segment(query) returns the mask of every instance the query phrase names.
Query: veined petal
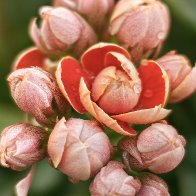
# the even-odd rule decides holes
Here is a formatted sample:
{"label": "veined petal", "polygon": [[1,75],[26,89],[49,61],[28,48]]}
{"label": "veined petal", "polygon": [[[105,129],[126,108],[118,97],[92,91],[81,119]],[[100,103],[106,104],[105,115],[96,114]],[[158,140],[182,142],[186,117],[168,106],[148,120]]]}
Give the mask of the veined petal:
{"label": "veined petal", "polygon": [[21,52],[16,58],[13,64],[13,70],[24,68],[28,68],[34,66],[43,68],[44,66],[44,62],[46,58],[47,58],[45,54],[41,53],[36,47],[31,47]]}
{"label": "veined petal", "polygon": [[104,43],[98,43],[89,48],[82,56],[81,59],[82,65],[84,68],[85,69],[93,75],[95,76],[106,66],[104,65],[105,55],[109,52],[117,52],[122,54],[129,59],[130,59],[130,55],[129,54],[126,50],[119,46],[114,44]]}
{"label": "veined petal", "polygon": [[147,124],[159,121],[165,118],[171,111],[172,110],[169,110],[165,109],[160,106],[156,106],[153,108],[140,110],[134,111],[131,112],[118,115],[113,115],[112,118],[131,124]]}
{"label": "veined petal", "polygon": [[86,84],[85,83],[83,78],[81,78],[79,91],[80,93],[80,98],[83,105],[88,112],[95,118],[106,126],[112,129],[118,133],[124,135],[129,135],[127,136],[134,135],[137,133],[134,130],[124,123],[117,123],[119,122],[113,119],[100,108],[96,103],[92,101],[90,96],[90,92],[88,89]]}
{"label": "veined petal", "polygon": [[80,113],[85,113],[86,111],[83,106],[80,100],[79,92],[79,88],[80,78],[83,77],[84,77],[84,73],[78,61],[75,59],[71,57],[66,57],[62,59],[58,65],[57,71],[56,72],[56,76],[57,82],[61,91],[66,98],[75,110]]}
{"label": "veined petal", "polygon": [[196,65],[191,71],[185,78],[180,85],[176,86],[178,87],[174,89],[171,93],[171,95],[169,101],[171,103],[175,103],[180,101],[187,97],[196,91],[196,80],[195,82],[196,74]]}
{"label": "veined petal", "polygon": [[139,72],[140,78],[142,81],[142,90],[140,98],[138,104],[134,110],[140,109],[144,109],[153,108],[156,106],[160,105],[163,107],[165,104],[168,96],[169,90],[169,79],[165,71],[154,61],[144,61],[144,63],[140,66],[138,70]]}

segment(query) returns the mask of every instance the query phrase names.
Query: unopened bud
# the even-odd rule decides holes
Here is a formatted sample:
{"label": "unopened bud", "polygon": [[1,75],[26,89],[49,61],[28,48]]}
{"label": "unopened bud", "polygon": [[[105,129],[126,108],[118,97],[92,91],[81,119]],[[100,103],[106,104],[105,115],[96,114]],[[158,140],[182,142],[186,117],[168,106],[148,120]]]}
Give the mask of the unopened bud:
{"label": "unopened bud", "polygon": [[176,53],[175,51],[171,51],[157,60],[157,61],[167,73],[169,77],[170,81],[170,97],[169,101],[174,103],[182,100],[189,96],[196,91],[196,84],[195,80],[196,76],[196,67],[192,68],[190,62],[187,57],[184,56]]}
{"label": "unopened bud", "polygon": [[49,118],[56,115],[56,111],[65,114],[67,107],[67,103],[60,91],[54,77],[49,73],[39,68],[33,67],[35,68],[26,68],[17,70],[13,72],[9,75],[8,80],[11,91],[12,96],[14,100],[20,109],[29,114],[33,115],[39,123],[47,125],[52,125],[55,123]]}
{"label": "unopened bud", "polygon": [[177,131],[171,126],[167,124],[160,123],[156,123],[142,131],[138,138],[125,138],[121,140],[119,144],[119,148],[123,151],[125,156],[123,157],[127,164],[129,168],[138,169],[142,169],[147,168],[151,171],[155,173],[165,173],[170,171],[177,167],[180,163],[185,155],[185,151],[184,147],[186,142],[182,135],[178,135]]}
{"label": "unopened bud", "polygon": [[42,20],[41,24],[39,29],[36,23],[36,19],[33,20],[30,26],[30,34],[37,47],[43,52],[50,55],[61,55],[71,51],[78,55],[97,41],[95,33],[91,27],[85,21],[82,17],[75,12],[65,8],[61,7],[54,8],[52,7],[46,6],[41,8],[40,13]]}
{"label": "unopened bud", "polygon": [[73,10],[85,16],[90,24],[97,29],[99,29],[103,26],[106,19],[107,15],[111,12],[114,5],[114,1],[112,0],[54,0],[54,6],[62,6]]}
{"label": "unopened bud", "polygon": [[62,172],[70,177],[72,181],[76,182],[82,180],[86,180],[90,177],[97,173],[110,159],[112,154],[112,146],[107,135],[103,131],[96,121],[92,120],[70,119],[66,122],[63,117],[56,125],[49,138],[48,147],[48,152],[50,159],[55,168],[57,168]]}
{"label": "unopened bud", "polygon": [[138,179],[134,179],[133,177],[128,175],[123,169],[124,165],[119,162],[115,161],[110,161],[106,166],[101,169],[101,170],[96,176],[94,180],[91,184],[90,186],[90,190],[91,196],[112,196],[116,195],[129,196],[133,196],[137,193],[140,188],[140,182]]}
{"label": "unopened bud", "polygon": [[165,4],[160,1],[154,0],[140,0],[134,1],[126,0],[122,0],[117,3],[111,18],[110,21],[109,31],[112,36],[116,36],[118,42],[123,46],[130,49],[132,57],[136,61],[140,59],[144,54],[146,57],[152,56],[158,53],[163,43],[167,36],[169,29],[169,15],[168,10]]}
{"label": "unopened bud", "polygon": [[165,181],[159,177],[155,175],[148,173],[145,174],[145,175],[140,178],[141,183],[141,187],[139,191],[136,195],[137,196],[168,196],[170,195],[168,191],[168,187]]}
{"label": "unopened bud", "polygon": [[45,157],[46,153],[46,146],[45,146],[48,136],[47,132],[41,128],[27,124],[15,124],[4,129],[1,134],[0,141],[0,165],[4,167],[10,168],[14,170],[18,170],[19,171],[25,169],[35,163],[41,160]]}

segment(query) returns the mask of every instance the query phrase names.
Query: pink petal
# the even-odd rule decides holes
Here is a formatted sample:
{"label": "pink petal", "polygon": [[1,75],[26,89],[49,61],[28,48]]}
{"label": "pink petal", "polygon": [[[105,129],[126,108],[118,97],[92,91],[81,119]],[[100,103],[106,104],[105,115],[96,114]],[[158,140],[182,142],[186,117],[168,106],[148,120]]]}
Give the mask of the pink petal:
{"label": "pink petal", "polygon": [[36,168],[32,167],[27,176],[20,181],[16,184],[15,189],[17,196],[27,196],[29,189],[32,183],[32,179],[34,174],[35,169]]}
{"label": "pink petal", "polygon": [[109,52],[117,52],[122,54],[129,59],[130,59],[130,55],[129,54],[126,50],[119,46],[114,44],[103,43],[99,43],[94,45],[90,48],[82,55],[81,60],[82,64],[84,68],[85,69],[93,75],[95,76],[105,67],[104,63],[105,59],[105,55]]}
{"label": "pink petal", "polygon": [[125,57],[125,56],[120,53],[116,52],[108,52],[105,56],[105,63],[104,61],[105,67],[110,66],[115,66],[119,69],[124,70],[130,78],[134,81],[138,81],[140,83],[139,73],[137,71],[135,67],[130,60]]}
{"label": "pink petal", "polygon": [[139,68],[139,74],[142,81],[142,91],[138,105],[137,105],[135,110],[140,109],[145,109],[152,108],[159,105],[164,106],[166,102],[168,96],[169,88],[169,81],[168,77],[166,73],[156,62],[152,61],[144,61],[144,62]]}
{"label": "pink petal", "polygon": [[76,59],[73,58],[68,56],[68,57],[63,58],[58,65],[57,71],[56,72],[56,76],[57,82],[61,91],[72,106],[77,112],[81,113],[85,113],[86,111],[83,106],[80,100],[79,91],[79,86],[80,78],[85,76],[85,74],[81,68],[80,64],[79,63]]}
{"label": "pink petal", "polygon": [[[136,134],[134,130],[129,127],[126,124],[122,123],[119,124],[118,121],[117,121],[113,119],[100,108],[96,103],[91,100],[90,92],[87,87],[85,83],[83,78],[81,78],[79,91],[80,93],[80,98],[83,105],[88,112],[100,122],[104,124],[106,126],[123,135],[134,135]],[[122,128],[121,126],[122,124]]]}
{"label": "pink petal", "polygon": [[41,35],[40,30],[37,25],[36,22],[37,19],[36,18],[32,19],[32,20],[30,24],[29,33],[31,37],[35,43],[38,48],[43,51],[46,51],[47,49],[42,39]]}
{"label": "pink petal", "polygon": [[170,97],[169,102],[174,103],[178,102],[184,99],[189,96],[196,91],[196,80],[195,82],[196,76],[196,65],[191,71],[185,78],[181,84],[171,92],[171,96]]}
{"label": "pink petal", "polygon": [[44,62],[47,57],[42,53],[35,47],[33,47],[26,49],[27,50],[21,52],[16,58],[13,64],[13,70],[24,68],[28,68],[34,66],[40,67],[43,68],[44,66]]}
{"label": "pink petal", "polygon": [[159,121],[165,118],[171,111],[163,108],[160,106],[156,106],[153,108],[140,110],[122,114],[118,115],[113,115],[112,118],[131,124],[147,124]]}
{"label": "pink petal", "polygon": [[51,134],[50,135],[48,142],[48,154],[55,168],[57,168],[59,164],[61,161],[63,155],[64,149],[65,143],[66,145],[67,134],[68,134],[66,130],[65,122],[66,122],[65,118],[62,118],[55,127]]}
{"label": "pink petal", "polygon": [[55,50],[56,49],[61,51],[63,50],[65,51],[67,47],[67,45],[63,43],[55,37],[55,36],[52,32],[48,22],[45,20],[42,21],[41,30],[41,35],[45,45],[49,51]]}
{"label": "pink petal", "polygon": [[[57,38],[63,43],[67,45],[69,45],[75,43],[80,37],[82,29],[80,22],[71,11],[65,8],[60,7],[56,7],[58,8],[52,10],[49,14],[48,20],[50,27],[51,30],[56,37]],[[62,29],[62,25],[63,26],[65,27],[63,31]]]}

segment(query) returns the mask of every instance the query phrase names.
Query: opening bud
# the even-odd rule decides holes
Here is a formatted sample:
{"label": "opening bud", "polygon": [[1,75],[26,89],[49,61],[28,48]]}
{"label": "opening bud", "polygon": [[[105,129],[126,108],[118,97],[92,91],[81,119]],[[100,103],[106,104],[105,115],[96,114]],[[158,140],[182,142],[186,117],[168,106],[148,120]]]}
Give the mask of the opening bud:
{"label": "opening bud", "polygon": [[195,80],[196,76],[196,67],[192,68],[189,59],[185,56],[178,54],[177,55],[175,51],[170,51],[170,52],[163,56],[158,59],[157,60],[157,61],[167,73],[169,77],[170,83],[170,96],[169,101],[172,103],[178,102],[184,99],[189,96],[196,91],[196,84]]}
{"label": "opening bud", "polygon": [[46,147],[45,145],[48,138],[48,134],[47,133],[44,129],[28,124],[16,124],[8,127],[3,130],[1,134],[0,141],[0,164],[4,167],[10,168],[14,170],[20,171],[43,159],[45,157],[46,153]]}
{"label": "opening bud", "polygon": [[175,129],[171,126],[167,124],[159,123],[155,123],[150,126],[141,132],[138,138],[125,138],[121,140],[119,144],[119,148],[123,151],[123,159],[126,165],[131,168],[135,169],[139,169],[139,170],[147,168],[151,171],[155,173],[165,173],[170,171],[177,167],[180,163],[185,155],[185,151],[184,147],[186,142],[183,136],[179,135]]}
{"label": "opening bud", "polygon": [[71,49],[77,56],[86,49],[97,41],[96,34],[87,22],[79,15],[75,12],[70,10],[63,7],[56,7],[56,8],[48,6],[43,6],[40,10],[41,21],[40,28],[37,26],[36,19],[33,19],[30,25],[30,34],[32,38],[36,45],[42,52],[52,56],[57,55],[55,56],[60,56],[66,52],[70,52]]}
{"label": "opening bud", "polygon": [[118,195],[129,196],[134,196],[139,190],[141,185],[139,180],[135,179],[131,176],[130,176],[123,170],[124,166],[122,163],[115,161],[110,161],[106,166],[102,168],[100,172],[97,174],[93,182],[92,182],[90,186],[90,190],[91,196],[101,196],[105,195],[110,196]]}
{"label": "opening bud", "polygon": [[35,68],[26,68],[17,70],[13,72],[9,75],[8,80],[11,91],[12,96],[14,100],[20,109],[29,114],[33,115],[39,123],[47,125],[52,125],[55,123],[49,118],[60,113],[65,113],[68,108],[67,102],[61,93],[56,82],[55,78],[49,73],[39,68],[33,67]]}
{"label": "opening bud", "polygon": [[73,10],[85,16],[90,24],[96,29],[100,30],[103,26],[105,22],[107,15],[111,12],[114,5],[114,0],[54,0],[54,6],[62,6]]}
{"label": "opening bud", "polygon": [[136,61],[140,60],[144,54],[146,58],[157,54],[160,50],[163,43],[167,36],[169,29],[170,24],[169,13],[167,8],[165,4],[160,1],[154,0],[139,0],[135,1],[125,0],[120,0],[117,4],[113,12],[110,20],[109,31],[111,35],[116,37],[117,41],[123,46],[131,50],[131,54],[134,60]]}
{"label": "opening bud", "polygon": [[107,113],[110,114],[119,114],[127,112],[134,108],[137,104],[141,93],[142,88],[140,83],[137,81],[132,80],[126,73],[120,70],[113,66],[109,66],[101,71],[96,77],[93,83],[92,88],[92,94],[94,101],[98,102],[100,107]]}
{"label": "opening bud", "polygon": [[96,121],[92,120],[85,120],[72,118],[66,122],[63,117],[56,125],[49,138],[48,147],[48,152],[50,160],[56,169],[57,168],[62,172],[70,177],[73,182],[76,182],[82,180],[86,180],[90,177],[97,173],[110,159],[113,151],[112,146],[107,135],[103,131]]}
{"label": "opening bud", "polygon": [[159,177],[155,175],[149,173],[145,173],[140,179],[141,183],[141,187],[139,191],[136,195],[137,196],[168,196],[170,195],[168,191],[168,187],[165,181]]}

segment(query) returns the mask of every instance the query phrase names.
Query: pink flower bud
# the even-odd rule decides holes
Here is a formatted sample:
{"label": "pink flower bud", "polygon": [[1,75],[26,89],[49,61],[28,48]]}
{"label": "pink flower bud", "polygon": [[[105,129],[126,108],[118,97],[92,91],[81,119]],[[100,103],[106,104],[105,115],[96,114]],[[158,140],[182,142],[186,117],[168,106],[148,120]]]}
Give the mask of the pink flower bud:
{"label": "pink flower bud", "polygon": [[163,43],[167,36],[169,29],[169,15],[168,10],[165,4],[160,1],[154,0],[144,0],[134,1],[126,0],[122,0],[117,3],[111,18],[110,21],[109,31],[111,35],[116,36],[118,42],[123,46],[131,50],[131,54],[134,60],[139,60],[144,54],[147,57],[154,55],[158,53]]}
{"label": "pink flower bud", "polygon": [[167,73],[169,77],[170,81],[170,97],[169,101],[174,103],[182,100],[189,96],[194,92],[196,91],[196,84],[195,80],[196,76],[196,67],[192,68],[190,63],[188,59],[185,56],[178,54],[177,55],[175,51],[170,51],[170,52],[158,59],[157,60],[157,61]]}
{"label": "pink flower bud", "polygon": [[137,193],[140,188],[140,182],[138,179],[134,179],[133,177],[128,175],[123,169],[124,165],[119,162],[115,161],[111,161],[106,165],[108,166],[103,167],[99,173],[96,176],[94,180],[90,186],[90,190],[91,196],[112,196],[116,195],[127,196],[133,196]]}
{"label": "pink flower bud", "polygon": [[19,171],[24,169],[41,160],[45,157],[46,153],[46,149],[44,145],[48,137],[48,135],[46,131],[41,128],[27,124],[15,124],[4,129],[1,134],[0,141],[0,165],[4,167],[10,168],[14,170],[18,170]]}
{"label": "pink flower bud", "polygon": [[11,91],[12,96],[14,100],[20,109],[29,114],[33,115],[39,123],[49,125],[51,125],[55,123],[49,118],[56,114],[55,111],[57,110],[64,114],[67,108],[67,103],[65,99],[62,95],[59,89],[54,77],[49,73],[39,68],[33,67],[35,68],[26,68],[17,70],[13,72],[9,75],[8,80]]}
{"label": "pink flower bud", "polygon": [[171,126],[167,124],[160,123],[156,123],[142,131],[138,138],[126,138],[122,140],[119,144],[119,148],[124,151],[124,157],[125,164],[134,169],[142,169],[147,168],[151,171],[155,173],[165,173],[170,171],[177,167],[180,163],[185,155],[185,151],[184,147],[186,142],[182,135],[178,135],[177,131]]}
{"label": "pink flower bud", "polygon": [[86,16],[88,21],[93,27],[98,28],[99,28],[104,25],[104,21],[106,20],[106,16],[111,12],[114,5],[114,0],[54,0],[54,5],[57,6],[62,6],[76,11],[81,14]]}
{"label": "pink flower bud", "polygon": [[40,13],[42,19],[41,24],[39,29],[36,23],[36,19],[33,20],[30,26],[30,34],[32,38],[36,45],[41,51],[50,55],[61,55],[69,51],[73,52],[78,55],[91,45],[95,43],[97,39],[95,33],[91,27],[86,23],[84,19],[75,12],[62,7],[53,8],[53,7],[46,6],[41,8]]}
{"label": "pink flower bud", "polygon": [[142,184],[140,189],[136,196],[168,196],[170,195],[168,191],[168,187],[164,180],[163,180],[159,177],[155,175],[149,173],[149,174],[144,175],[141,179],[140,177],[141,184]]}
{"label": "pink flower bud", "polygon": [[109,66],[101,71],[97,76],[94,81],[92,85],[92,96],[94,100],[94,101],[98,102],[100,107],[106,112],[110,114],[116,114],[128,112],[136,106],[138,102],[142,89],[141,81],[138,76],[137,71],[136,74],[130,80],[130,78],[126,73],[120,70],[113,66]]}
{"label": "pink flower bud", "polygon": [[112,147],[108,137],[99,126],[97,122],[93,120],[89,120],[75,119],[74,118],[70,119],[66,122],[63,117],[56,125],[49,138],[48,147],[48,153],[51,160],[55,168],[57,168],[62,172],[70,177],[72,181],[86,180],[90,177],[97,173],[109,160],[111,156],[112,152]]}

